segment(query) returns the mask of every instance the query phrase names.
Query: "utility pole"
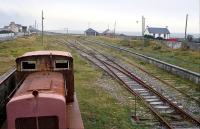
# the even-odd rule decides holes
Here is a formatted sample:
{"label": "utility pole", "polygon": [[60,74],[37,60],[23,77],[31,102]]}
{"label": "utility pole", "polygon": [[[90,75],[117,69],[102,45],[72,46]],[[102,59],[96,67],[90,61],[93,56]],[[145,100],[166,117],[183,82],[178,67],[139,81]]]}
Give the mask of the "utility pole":
{"label": "utility pole", "polygon": [[44,21],[43,10],[42,11],[42,46],[44,43],[43,37],[44,35],[44,31],[43,33],[44,29],[43,22]]}
{"label": "utility pole", "polygon": [[116,32],[116,22],[115,20],[114,27],[114,39],[116,35],[115,30]]}
{"label": "utility pole", "polygon": [[145,26],[145,18],[146,17],[142,16],[142,36],[144,36]]}
{"label": "utility pole", "polygon": [[200,41],[200,0],[199,1],[199,43]]}
{"label": "utility pole", "polygon": [[35,30],[36,28],[36,19],[35,21]]}
{"label": "utility pole", "polygon": [[187,26],[188,18],[188,14],[187,13],[186,18],[185,31],[185,41],[187,37]]}
{"label": "utility pole", "polygon": [[68,28],[64,28],[64,31],[66,31],[66,35],[68,35],[69,28],[68,30]]}

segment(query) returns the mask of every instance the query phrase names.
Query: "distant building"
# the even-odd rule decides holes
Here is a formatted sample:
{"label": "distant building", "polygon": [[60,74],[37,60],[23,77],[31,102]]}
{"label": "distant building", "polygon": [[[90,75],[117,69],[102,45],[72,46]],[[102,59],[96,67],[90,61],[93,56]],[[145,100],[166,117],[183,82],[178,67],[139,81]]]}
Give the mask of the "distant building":
{"label": "distant building", "polygon": [[88,29],[84,32],[86,36],[98,36],[99,34],[100,33],[91,28],[90,28]]}
{"label": "distant building", "polygon": [[27,26],[22,26],[22,32],[26,33],[27,31]]}
{"label": "distant building", "polygon": [[18,32],[22,32],[22,25],[20,24],[15,24],[18,29]]}
{"label": "distant building", "polygon": [[107,29],[101,34],[104,36],[113,37],[114,36],[114,32],[109,29]]}
{"label": "distant building", "polygon": [[165,39],[168,39],[170,34],[170,33],[167,27],[165,28],[161,28],[151,27],[147,27],[144,34],[146,35],[150,35],[154,37],[154,38],[161,37]]}
{"label": "distant building", "polygon": [[20,24],[15,24],[15,22],[10,22],[9,26],[4,26],[4,29],[7,29],[15,33],[20,32],[22,32],[22,25]]}

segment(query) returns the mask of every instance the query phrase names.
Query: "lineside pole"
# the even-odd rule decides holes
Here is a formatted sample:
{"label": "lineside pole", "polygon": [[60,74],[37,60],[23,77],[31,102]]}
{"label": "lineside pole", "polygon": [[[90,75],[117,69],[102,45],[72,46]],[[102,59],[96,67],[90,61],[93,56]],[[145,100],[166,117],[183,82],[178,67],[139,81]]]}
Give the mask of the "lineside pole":
{"label": "lineside pole", "polygon": [[200,41],[200,0],[199,1],[199,43]]}
{"label": "lineside pole", "polygon": [[186,18],[185,31],[185,41],[187,37],[187,26],[188,18],[188,14],[187,13]]}
{"label": "lineside pole", "polygon": [[116,29],[116,22],[115,20],[114,27],[114,39],[116,36],[116,31],[115,33]]}
{"label": "lineside pole", "polygon": [[44,32],[43,20],[44,20],[43,13],[43,9],[42,12],[42,47],[44,43],[44,38],[43,37],[44,35],[43,30]]}

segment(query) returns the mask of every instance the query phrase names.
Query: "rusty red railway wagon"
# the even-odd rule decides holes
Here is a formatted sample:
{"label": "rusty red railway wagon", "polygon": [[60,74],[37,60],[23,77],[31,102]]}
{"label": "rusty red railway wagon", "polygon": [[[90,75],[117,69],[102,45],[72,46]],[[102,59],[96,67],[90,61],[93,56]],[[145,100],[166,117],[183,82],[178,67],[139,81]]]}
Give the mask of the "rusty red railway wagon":
{"label": "rusty red railway wagon", "polygon": [[5,126],[2,128],[13,129],[82,129],[84,128],[77,100],[74,91],[73,59],[71,53],[60,51],[35,51],[33,52],[29,52],[16,59],[16,82],[18,82],[24,78],[22,83],[18,88],[16,92],[6,106],[7,118],[7,127]]}

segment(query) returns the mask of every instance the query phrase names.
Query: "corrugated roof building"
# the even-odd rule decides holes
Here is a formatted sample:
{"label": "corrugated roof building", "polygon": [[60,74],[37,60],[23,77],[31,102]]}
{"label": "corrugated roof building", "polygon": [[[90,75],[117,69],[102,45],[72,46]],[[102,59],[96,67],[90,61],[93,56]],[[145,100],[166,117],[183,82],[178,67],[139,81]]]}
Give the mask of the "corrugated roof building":
{"label": "corrugated roof building", "polygon": [[99,34],[100,33],[91,28],[90,28],[85,31],[84,32],[86,36],[98,36]]}

